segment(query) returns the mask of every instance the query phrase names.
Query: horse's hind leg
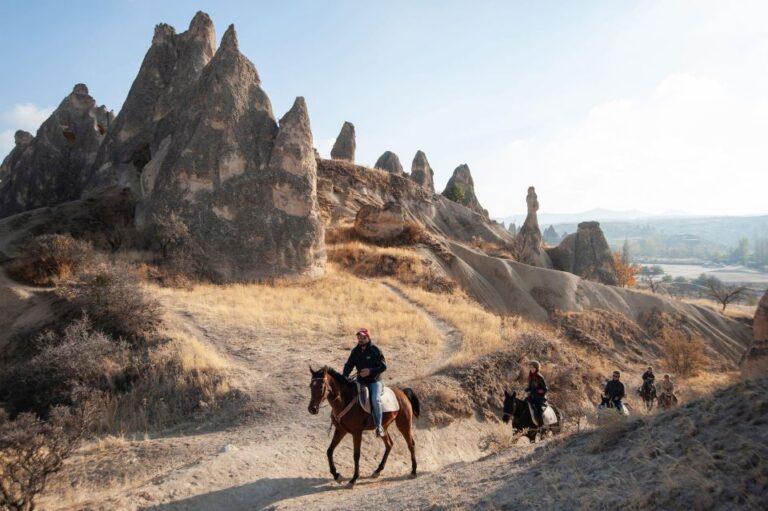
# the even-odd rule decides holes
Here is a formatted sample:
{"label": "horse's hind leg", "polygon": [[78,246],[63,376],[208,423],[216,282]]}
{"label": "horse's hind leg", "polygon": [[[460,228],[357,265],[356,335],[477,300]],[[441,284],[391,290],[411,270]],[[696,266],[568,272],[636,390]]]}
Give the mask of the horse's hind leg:
{"label": "horse's hind leg", "polygon": [[385,436],[382,439],[385,445],[385,451],[379,466],[374,472],[372,477],[377,477],[382,472],[384,468],[392,447],[394,443],[388,432],[385,432]]}
{"label": "horse's hind leg", "polygon": [[415,451],[415,440],[413,432],[412,416],[409,412],[407,415],[403,413],[399,413],[396,419],[396,425],[407,443],[411,456],[412,468],[411,475],[415,477],[417,472],[417,465]]}
{"label": "horse's hind leg", "polygon": [[333,459],[333,454],[335,449],[340,442],[344,437],[347,433],[345,431],[341,430],[337,427],[334,432],[332,440],[327,450],[327,455],[331,474],[337,482],[341,479],[341,475],[337,471]]}

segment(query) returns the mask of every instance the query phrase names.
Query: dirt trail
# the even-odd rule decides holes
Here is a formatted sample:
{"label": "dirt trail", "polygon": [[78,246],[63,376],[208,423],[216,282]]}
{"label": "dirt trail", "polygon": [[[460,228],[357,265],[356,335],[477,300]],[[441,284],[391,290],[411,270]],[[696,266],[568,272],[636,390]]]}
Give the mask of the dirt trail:
{"label": "dirt trail", "polygon": [[428,318],[441,334],[443,338],[443,347],[439,355],[432,360],[427,367],[427,375],[436,371],[446,364],[453,355],[459,352],[462,346],[463,340],[462,334],[453,327],[417,302],[408,297],[402,290],[392,283],[382,281],[382,285],[394,293],[397,297],[410,306],[416,309],[422,314]]}
{"label": "dirt trail", "polygon": [[[322,492],[338,492],[339,498],[346,496],[345,487],[334,483],[328,473],[325,451],[329,442],[329,408],[323,408],[318,416],[308,415],[308,361],[318,365],[346,359],[348,346],[340,346],[337,339],[314,339],[310,342],[287,339],[284,332],[257,326],[238,326],[236,330],[201,320],[182,304],[164,300],[167,324],[214,346],[231,364],[231,379],[249,398],[248,410],[233,428],[219,429],[209,424],[190,434],[145,440],[142,448],[154,454],[147,459],[132,462],[148,465],[131,484],[124,484],[122,488],[107,487],[88,502],[55,503],[58,509],[80,509],[85,505],[96,509],[221,510],[259,509],[285,504],[302,497],[311,498]],[[444,365],[461,348],[462,338],[460,333],[413,301],[393,284],[382,284],[397,297],[426,316],[442,334],[442,344],[436,356],[433,349],[416,342],[387,347],[388,383],[393,385],[426,375]],[[476,420],[464,420],[442,429],[427,429],[417,424],[418,458],[421,472],[433,471],[451,463],[474,460],[482,456],[478,441],[488,432]],[[359,488],[378,488],[406,481],[410,468],[408,450],[402,437],[396,432],[394,447],[383,476],[375,481],[366,478],[378,464],[383,451],[383,444],[371,434],[364,437]],[[336,451],[335,460],[343,476],[351,475],[352,458],[351,439],[345,439]]]}

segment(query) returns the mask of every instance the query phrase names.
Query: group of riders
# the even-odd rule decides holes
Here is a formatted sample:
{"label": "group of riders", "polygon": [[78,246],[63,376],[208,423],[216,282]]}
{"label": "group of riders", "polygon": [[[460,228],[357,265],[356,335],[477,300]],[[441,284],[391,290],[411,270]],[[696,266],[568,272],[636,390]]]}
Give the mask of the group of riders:
{"label": "group of riders", "polygon": [[[356,334],[358,343],[352,350],[344,366],[343,375],[348,378],[355,368],[357,372],[357,382],[368,388],[376,435],[384,436],[382,425],[381,394],[383,387],[380,376],[387,368],[382,350],[372,343],[370,335],[366,328],[361,328]],[[526,391],[538,424],[543,424],[543,411],[546,406],[548,387],[546,381],[540,372],[541,364],[534,360],[529,363],[528,383]],[[670,405],[677,400],[674,394],[674,384],[668,373],[664,375],[656,390],[655,383],[655,375],[651,366],[642,375],[643,384],[639,391],[641,395],[655,395],[660,403]],[[625,385],[621,380],[621,373],[617,370],[612,373],[612,377],[606,384],[603,391],[603,401],[604,405],[624,414]]]}

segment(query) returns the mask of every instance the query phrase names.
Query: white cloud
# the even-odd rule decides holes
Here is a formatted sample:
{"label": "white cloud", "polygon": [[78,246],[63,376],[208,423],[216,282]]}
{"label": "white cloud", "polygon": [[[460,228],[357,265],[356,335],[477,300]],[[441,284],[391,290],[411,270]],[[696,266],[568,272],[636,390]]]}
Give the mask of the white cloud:
{"label": "white cloud", "polygon": [[54,109],[53,107],[40,107],[31,103],[26,103],[22,104],[15,104],[12,110],[0,114],[0,147],[0,160],[14,148],[14,135],[16,131],[20,129],[28,131],[34,134],[42,123],[50,116]]}
{"label": "white cloud", "polygon": [[36,131],[40,124],[50,116],[54,109],[53,107],[39,107],[31,103],[16,104],[10,112],[3,113],[0,118],[4,124],[8,125],[12,129],[23,129],[29,131]]}
{"label": "white cloud", "polygon": [[[764,140],[768,127],[768,98],[746,99],[729,92],[724,84],[709,77],[681,73],[668,76],[644,98],[613,100],[597,105],[569,128],[542,136],[513,141],[499,154],[488,156],[506,168],[519,169],[512,178],[515,191],[533,183],[537,187],[543,212],[574,212],[600,207],[619,209],[636,208],[654,213],[680,209],[695,213],[767,214],[764,197],[768,167],[768,150]],[[509,204],[509,187],[498,191],[506,196],[503,201]]]}

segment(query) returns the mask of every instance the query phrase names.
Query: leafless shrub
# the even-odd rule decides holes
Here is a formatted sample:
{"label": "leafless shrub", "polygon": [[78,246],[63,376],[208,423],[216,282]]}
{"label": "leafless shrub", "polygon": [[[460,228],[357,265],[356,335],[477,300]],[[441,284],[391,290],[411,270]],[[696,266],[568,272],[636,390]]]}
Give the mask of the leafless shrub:
{"label": "leafless shrub", "polygon": [[65,460],[77,449],[88,429],[92,416],[90,406],[86,406],[74,409],[67,407],[57,407],[52,410],[48,420],[43,420],[31,413],[22,413],[11,421],[5,412],[0,412],[0,508],[17,511],[31,511],[35,509],[35,499],[44,490],[49,477],[61,469]]}
{"label": "leafless shrub", "polygon": [[673,331],[668,331],[660,342],[663,351],[665,363],[671,371],[682,377],[689,377],[697,375],[700,371],[706,367],[709,362],[709,358],[705,354],[705,344],[699,339],[688,339],[684,334]]}
{"label": "leafless shrub", "polygon": [[92,247],[89,243],[77,240],[68,235],[50,234],[35,237],[24,244],[22,248],[24,255],[14,260],[9,264],[7,269],[9,276],[19,281],[34,285],[45,286],[58,284],[72,277],[76,272],[94,259],[94,253]]}
{"label": "leafless shrub", "polygon": [[78,310],[84,311],[91,320],[95,328],[116,337],[124,338],[132,342],[143,341],[155,331],[160,322],[161,311],[159,303],[147,295],[128,266],[107,265],[95,270],[81,273],[76,281],[58,291],[60,296],[64,297]]}
{"label": "leafless shrub", "polygon": [[50,330],[32,340],[34,355],[29,358],[6,365],[0,373],[0,395],[11,413],[30,412],[46,417],[52,408],[63,405],[73,405],[78,399],[78,394],[113,390],[125,386],[130,362],[128,347],[125,343],[111,339],[103,333],[94,330],[87,315],[66,327],[60,335]]}

